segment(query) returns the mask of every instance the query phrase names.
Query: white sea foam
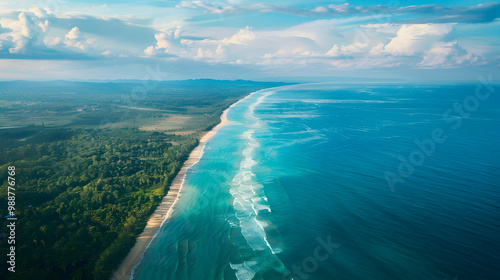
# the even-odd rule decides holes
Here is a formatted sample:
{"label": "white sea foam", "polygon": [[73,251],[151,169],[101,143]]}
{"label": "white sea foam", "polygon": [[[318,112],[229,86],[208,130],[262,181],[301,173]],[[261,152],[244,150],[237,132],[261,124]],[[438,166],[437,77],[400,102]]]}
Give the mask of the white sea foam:
{"label": "white sea foam", "polygon": [[341,100],[321,99],[303,99],[299,100],[293,100],[296,101],[300,101],[306,103],[313,103],[317,104],[326,103],[349,103],[347,104],[354,103],[397,103],[400,101],[398,100],[359,100],[349,99]]}
{"label": "white sea foam", "polygon": [[245,263],[240,264],[236,264],[230,263],[230,267],[234,270],[236,271],[236,275],[237,279],[253,279],[253,278],[255,275],[255,271],[254,271],[248,267]]}
{"label": "white sea foam", "polygon": [[[273,92],[270,92],[258,97],[256,101],[249,106],[245,117],[250,121],[247,125],[248,129],[241,135],[241,139],[244,140],[245,145],[242,151],[243,158],[240,164],[238,172],[234,177],[231,184],[230,192],[233,197],[233,206],[235,213],[236,220],[231,223],[233,225],[237,224],[249,247],[254,251],[268,251],[270,254],[265,254],[265,258],[276,258],[275,254],[281,250],[274,250],[268,241],[265,228],[270,224],[264,221],[259,216],[263,211],[272,212],[267,198],[264,193],[262,184],[258,183],[256,179],[256,175],[252,172],[252,168],[258,163],[255,158],[256,152],[260,145],[258,140],[254,136],[257,130],[263,129],[265,124],[255,115],[255,109],[263,100]],[[247,260],[239,264],[229,263],[235,272],[238,279],[252,279],[259,270],[262,254],[260,254],[258,262],[254,259]]]}

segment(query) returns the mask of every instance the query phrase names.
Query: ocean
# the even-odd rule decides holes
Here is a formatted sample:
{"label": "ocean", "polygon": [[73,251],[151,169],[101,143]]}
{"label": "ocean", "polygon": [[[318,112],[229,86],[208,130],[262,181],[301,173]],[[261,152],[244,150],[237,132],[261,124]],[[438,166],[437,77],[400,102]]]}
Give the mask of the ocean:
{"label": "ocean", "polygon": [[392,84],[352,85],[314,84],[286,86],[259,91],[240,101],[229,110],[228,119],[232,122],[223,128],[206,144],[203,157],[187,173],[181,195],[170,219],[163,224],[136,268],[133,279],[374,279],[500,279],[500,101],[498,88],[483,81],[473,85],[408,85]]}

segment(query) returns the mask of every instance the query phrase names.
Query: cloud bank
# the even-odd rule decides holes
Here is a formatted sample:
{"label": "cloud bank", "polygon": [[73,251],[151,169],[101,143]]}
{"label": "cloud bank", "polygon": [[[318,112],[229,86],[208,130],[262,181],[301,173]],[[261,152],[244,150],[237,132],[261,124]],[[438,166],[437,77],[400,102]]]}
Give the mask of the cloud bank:
{"label": "cloud bank", "polygon": [[[322,75],[367,69],[382,69],[394,73],[422,69],[464,69],[478,67],[490,69],[499,65],[500,3],[487,3],[471,6],[455,6],[438,4],[405,6],[354,6],[347,3],[326,5],[307,8],[302,5],[292,6],[257,3],[242,6],[238,0],[220,4],[201,1],[182,1],[178,4],[166,7],[130,6],[129,9],[138,10],[133,16],[126,14],[114,14],[113,5],[95,8],[53,11],[36,5],[28,8],[0,11],[0,60],[16,60],[73,61],[75,65],[87,60],[85,68],[94,66],[100,69],[157,63],[182,69],[188,78],[197,77],[196,64],[201,70],[209,66],[223,74],[240,68],[242,78],[248,73],[265,73],[262,75]],[[8,69],[0,67],[0,74]]]}

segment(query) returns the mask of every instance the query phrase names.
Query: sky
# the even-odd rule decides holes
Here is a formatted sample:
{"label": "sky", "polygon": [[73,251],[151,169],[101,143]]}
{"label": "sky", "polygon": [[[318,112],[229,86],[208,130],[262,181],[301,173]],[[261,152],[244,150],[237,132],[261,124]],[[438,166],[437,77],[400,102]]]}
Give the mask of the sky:
{"label": "sky", "polygon": [[299,0],[259,1],[229,0],[212,1],[118,0],[101,1],[39,0],[0,0],[0,80],[74,80],[147,79],[152,77],[163,80],[196,79],[200,78],[290,81],[341,79],[345,76],[362,80],[447,81],[472,81],[483,75],[496,75],[500,64],[500,2],[466,1],[389,0],[383,1],[356,0],[348,1],[309,1]]}

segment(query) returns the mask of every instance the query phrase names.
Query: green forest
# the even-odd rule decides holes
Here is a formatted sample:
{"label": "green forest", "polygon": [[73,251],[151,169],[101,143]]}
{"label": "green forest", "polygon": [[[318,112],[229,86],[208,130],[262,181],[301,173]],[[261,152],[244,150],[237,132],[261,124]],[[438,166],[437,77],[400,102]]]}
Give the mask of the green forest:
{"label": "green forest", "polygon": [[[277,85],[277,84],[236,81],[231,82],[202,80],[181,82],[165,82],[156,89],[132,101],[125,96],[138,84],[62,83],[0,83],[0,176],[2,184],[0,191],[0,214],[2,219],[0,255],[5,256],[9,253],[8,237],[8,166],[15,166],[16,264],[16,274],[7,274],[7,279],[108,279],[134,244],[136,236],[141,233],[148,219],[169,189],[169,185],[203,133],[216,125],[223,110],[239,99],[256,90]],[[1,262],[2,275],[7,269],[7,262]]]}

